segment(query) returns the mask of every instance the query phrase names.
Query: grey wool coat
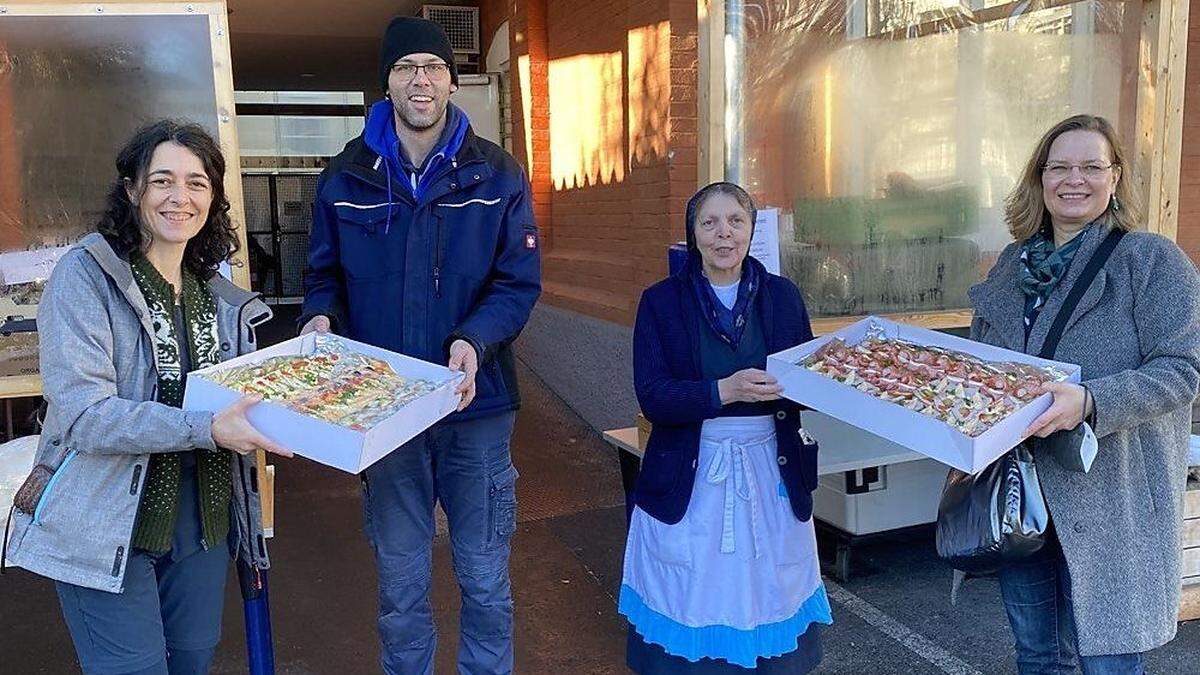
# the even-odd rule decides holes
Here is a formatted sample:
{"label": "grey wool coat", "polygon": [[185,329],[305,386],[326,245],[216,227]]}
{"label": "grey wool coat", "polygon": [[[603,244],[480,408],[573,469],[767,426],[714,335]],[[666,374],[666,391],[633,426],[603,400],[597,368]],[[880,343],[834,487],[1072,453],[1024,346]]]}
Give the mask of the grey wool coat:
{"label": "grey wool coat", "polygon": [[[1120,242],[1083,296],[1067,324],[1055,358],[1082,367],[1082,383],[1094,396],[1099,453],[1089,474],[1066,471],[1052,459],[1034,456],[1043,489],[1069,569],[1080,654],[1093,655],[1144,652],[1174,638],[1181,591],[1181,523],[1191,405],[1200,389],[1200,278],[1194,265],[1171,240],[1147,232],[1130,232]],[[1011,244],[1003,251],[987,279],[969,290],[973,308],[972,339],[1033,355],[1039,352],[1061,304],[1109,228],[1103,221],[1078,236],[1085,237],[1065,278],[1052,294],[1032,328],[1027,349],[1024,344],[1024,297],[1018,285],[1020,274],[1019,245]]]}
{"label": "grey wool coat", "polygon": [[[211,432],[212,413],[182,410],[155,402],[158,377],[153,352],[153,327],[147,305],[126,262],[119,258],[100,234],[90,234],[58,261],[39,306],[40,365],[44,395],[48,405],[35,461],[56,471],[32,515],[13,510],[7,562],[59,581],[110,592],[121,592],[132,533],[150,454],[215,447]],[[258,570],[269,566],[262,529],[255,457],[232,455],[233,488],[231,545],[234,553]],[[221,360],[255,350],[253,326],[270,318],[271,312],[257,296],[216,275],[208,283],[216,298]]]}

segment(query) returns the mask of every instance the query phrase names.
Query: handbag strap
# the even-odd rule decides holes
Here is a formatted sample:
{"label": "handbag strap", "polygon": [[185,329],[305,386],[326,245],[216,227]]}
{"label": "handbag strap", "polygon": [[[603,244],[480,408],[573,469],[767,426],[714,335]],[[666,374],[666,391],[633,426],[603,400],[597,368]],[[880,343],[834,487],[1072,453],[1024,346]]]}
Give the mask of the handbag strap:
{"label": "handbag strap", "polygon": [[1039,353],[1039,357],[1045,359],[1053,359],[1066,325],[1082,297],[1125,233],[1121,228],[1113,228],[1109,233],[1089,260],[1081,274],[1075,281],[1068,295],[1058,312]]}

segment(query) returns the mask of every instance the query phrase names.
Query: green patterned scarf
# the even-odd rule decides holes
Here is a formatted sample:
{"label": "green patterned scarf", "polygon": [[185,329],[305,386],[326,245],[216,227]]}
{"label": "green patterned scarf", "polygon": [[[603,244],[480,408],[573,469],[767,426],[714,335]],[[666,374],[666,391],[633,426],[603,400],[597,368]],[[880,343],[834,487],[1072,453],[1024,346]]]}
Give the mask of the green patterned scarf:
{"label": "green patterned scarf", "polygon": [[1046,231],[1037,232],[1023,243],[1020,250],[1021,270],[1020,287],[1026,298],[1024,317],[1024,326],[1027,338],[1031,330],[1032,325],[1042,308],[1067,272],[1076,252],[1081,246],[1087,227],[1068,242],[1056,248],[1052,234]]}
{"label": "green patterned scarf", "polygon": [[[135,255],[130,262],[133,275],[147,302],[154,331],[155,357],[158,375],[157,402],[176,407],[182,406],[186,373],[182,372],[181,356],[176,335],[174,289],[143,255]],[[176,520],[182,477],[180,452],[151,454],[147,478],[140,504],[132,542],[135,547],[155,553],[163,553],[171,549]],[[209,546],[222,541],[228,536],[232,485],[229,450],[197,451],[197,470],[203,538]],[[187,326],[190,363],[194,370],[219,363],[219,339],[216,316],[216,301],[205,283],[185,269],[182,275],[182,297],[183,315]]]}

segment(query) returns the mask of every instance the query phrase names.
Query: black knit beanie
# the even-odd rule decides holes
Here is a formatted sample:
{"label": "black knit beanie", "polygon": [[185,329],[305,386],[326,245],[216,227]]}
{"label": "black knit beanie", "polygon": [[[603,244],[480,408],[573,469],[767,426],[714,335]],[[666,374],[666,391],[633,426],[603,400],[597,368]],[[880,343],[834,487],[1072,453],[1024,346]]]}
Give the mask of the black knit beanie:
{"label": "black knit beanie", "polygon": [[417,53],[428,53],[441,57],[450,67],[452,83],[458,85],[458,75],[452,47],[446,34],[440,25],[432,21],[414,17],[397,17],[390,22],[383,36],[380,54],[379,76],[383,92],[387,90],[390,71],[395,62],[402,57]]}

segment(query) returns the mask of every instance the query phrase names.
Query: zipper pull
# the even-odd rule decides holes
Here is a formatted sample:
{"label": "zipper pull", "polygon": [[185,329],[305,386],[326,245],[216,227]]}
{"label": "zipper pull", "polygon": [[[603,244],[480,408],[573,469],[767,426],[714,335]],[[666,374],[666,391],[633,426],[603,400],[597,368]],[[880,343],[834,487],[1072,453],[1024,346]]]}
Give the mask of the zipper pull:
{"label": "zipper pull", "polygon": [[440,297],[440,268],[436,266],[433,269],[433,277],[434,285],[435,297]]}

